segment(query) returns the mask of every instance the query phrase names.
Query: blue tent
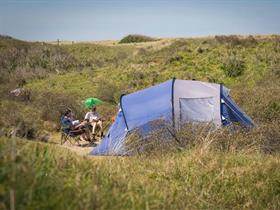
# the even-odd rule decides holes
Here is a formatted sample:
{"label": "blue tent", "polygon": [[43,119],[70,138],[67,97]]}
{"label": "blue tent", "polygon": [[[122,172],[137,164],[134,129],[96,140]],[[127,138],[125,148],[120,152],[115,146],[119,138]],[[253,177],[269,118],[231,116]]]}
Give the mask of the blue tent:
{"label": "blue tent", "polygon": [[218,126],[226,126],[234,123],[238,123],[246,127],[253,127],[254,123],[234,102],[229,95],[229,90],[221,84],[216,84],[197,81],[182,80],[172,79],[160,84],[120,97],[120,108],[116,117],[115,121],[110,128],[100,144],[91,151],[90,155],[127,155],[127,150],[125,144],[126,138],[129,133],[137,129],[144,135],[154,130],[152,123],[157,120],[163,124],[168,123],[178,130],[182,124],[190,122],[212,123]]}

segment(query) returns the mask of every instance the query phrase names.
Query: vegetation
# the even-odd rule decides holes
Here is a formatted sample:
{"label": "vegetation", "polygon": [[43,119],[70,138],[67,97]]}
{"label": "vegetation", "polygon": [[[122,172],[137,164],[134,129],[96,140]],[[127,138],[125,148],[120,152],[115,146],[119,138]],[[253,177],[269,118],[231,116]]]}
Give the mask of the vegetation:
{"label": "vegetation", "polygon": [[244,61],[240,58],[238,56],[236,53],[237,52],[230,52],[229,54],[225,55],[223,63],[223,69],[225,73],[228,77],[237,77],[242,75],[245,69]]}
{"label": "vegetation", "polygon": [[134,35],[128,35],[120,40],[119,42],[120,44],[125,43],[132,43],[145,42],[156,41],[156,39],[146,36],[142,35],[132,34]]}
{"label": "vegetation", "polygon": [[260,154],[256,151],[250,154],[234,151],[225,153],[211,150],[207,147],[207,141],[202,145],[185,151],[166,154],[165,153],[149,156],[142,156],[118,158],[93,159],[77,156],[66,149],[55,146],[12,139],[1,138],[0,163],[1,167],[0,180],[2,203],[2,209],[8,209],[11,189],[16,192],[15,196],[17,209],[157,209],[203,209],[207,208],[216,209],[226,209],[230,208],[243,209],[279,209],[280,203],[279,165],[280,161],[279,156],[267,156]]}
{"label": "vegetation", "polygon": [[[116,109],[116,105],[121,94],[135,91],[164,81],[174,77],[181,79],[194,79],[212,82],[222,83],[231,88],[235,101],[258,123],[269,122],[270,118],[277,119],[279,115],[277,109],[279,102],[279,74],[280,40],[279,36],[257,36],[253,37],[223,36],[217,36],[213,38],[181,39],[168,40],[146,45],[145,43],[139,46],[114,44],[110,45],[77,43],[68,45],[52,45],[44,43],[30,43],[1,36],[0,43],[0,71],[2,80],[0,93],[1,101],[0,122],[2,129],[2,134],[6,134],[13,127],[22,122],[34,129],[34,138],[40,134],[39,130],[45,130],[49,132],[55,131],[61,111],[67,107],[74,109],[77,116],[81,117],[86,110],[82,107],[80,101],[87,97],[94,96],[101,98],[106,101],[104,113],[109,120]],[[17,98],[8,93],[18,87],[23,88],[25,93]],[[14,120],[9,117],[10,113],[15,115]],[[34,123],[34,117],[38,120]]]}
{"label": "vegetation", "polygon": [[[270,36],[218,36],[210,38],[169,39],[132,45],[78,43],[58,46],[45,43],[30,43],[0,35],[0,137],[0,209],[10,209],[10,200],[14,196],[17,209],[178,209],[186,208],[193,209],[225,209],[229,208],[244,209],[280,209],[279,161],[280,143],[280,37],[276,35]],[[86,97],[99,97],[105,101],[100,110],[102,115],[109,120],[116,111],[119,96],[123,93],[129,93],[167,80],[174,77],[181,79],[193,79],[224,84],[231,89],[231,95],[237,103],[257,123],[257,128],[247,131],[222,129],[208,136],[203,133],[192,135],[187,129],[175,134],[178,142],[172,142],[172,147],[163,147],[160,136],[152,136],[150,140],[154,144],[148,144],[146,154],[125,158],[108,157],[100,158],[81,157],[56,145],[41,143],[49,135],[51,140],[56,135],[60,114],[67,107],[73,109],[77,117],[81,118],[86,111],[81,102]],[[19,96],[9,93],[17,87],[21,90]],[[13,134],[22,139],[4,137]]]}

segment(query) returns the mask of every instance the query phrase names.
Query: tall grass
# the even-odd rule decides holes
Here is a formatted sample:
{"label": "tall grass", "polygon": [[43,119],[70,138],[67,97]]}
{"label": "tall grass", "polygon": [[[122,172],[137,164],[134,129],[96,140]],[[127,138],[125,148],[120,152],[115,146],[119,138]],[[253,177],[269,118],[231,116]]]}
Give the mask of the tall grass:
{"label": "tall grass", "polygon": [[[16,209],[186,209],[227,209],[231,208],[242,209],[278,209],[280,205],[280,194],[279,175],[280,160],[279,155],[272,156],[259,153],[222,152],[205,150],[207,143],[203,143],[187,151],[177,152],[167,152],[155,155],[120,158],[94,158],[78,156],[65,149],[52,145],[22,141],[18,139],[9,139],[1,138],[0,154],[1,158],[0,186],[1,208],[9,210],[11,197],[9,192],[12,188],[16,194],[14,198]],[[15,157],[12,156],[12,150],[15,150]]]}

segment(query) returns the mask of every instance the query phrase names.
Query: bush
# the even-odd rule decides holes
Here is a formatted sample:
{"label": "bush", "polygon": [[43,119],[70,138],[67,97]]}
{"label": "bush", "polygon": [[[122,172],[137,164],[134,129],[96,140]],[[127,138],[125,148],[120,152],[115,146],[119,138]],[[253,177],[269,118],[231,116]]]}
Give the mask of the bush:
{"label": "bush", "polygon": [[154,41],[158,40],[147,36],[142,35],[138,35],[136,34],[134,35],[129,35],[120,40],[119,43],[133,43],[144,42]]}
{"label": "bush", "polygon": [[239,38],[237,37],[239,36],[234,35],[224,36],[226,35],[221,35],[219,36],[215,36],[215,40],[220,44],[229,44],[234,45],[232,46],[239,45],[241,43]]}
{"label": "bush", "polygon": [[36,96],[34,100],[34,104],[35,104],[37,109],[40,110],[41,114],[41,119],[45,121],[49,121],[53,122],[58,123],[61,116],[65,111],[69,107],[75,114],[78,119],[83,117],[84,111],[81,101],[77,100],[77,97],[73,95],[67,94],[57,93],[47,92],[43,92]]}
{"label": "bush", "polygon": [[139,87],[143,85],[143,82],[147,76],[146,74],[145,76],[145,73],[139,70],[135,70],[134,72],[129,73],[128,78],[129,76],[130,80],[128,83],[128,86],[131,87],[135,88]]}
{"label": "bush", "polygon": [[182,55],[176,55],[168,59],[168,63],[172,63],[170,64],[182,61],[184,58]]}
{"label": "bush", "polygon": [[99,81],[96,90],[96,96],[104,101],[117,104],[122,93],[122,88],[121,88],[114,83],[108,80],[103,79]]}
{"label": "bush", "polygon": [[272,101],[270,104],[269,108],[273,113],[274,111],[275,116],[276,114],[280,115],[280,100],[278,101]]}
{"label": "bush", "polygon": [[[238,105],[258,124],[261,123],[271,123],[280,119],[280,114],[279,110],[280,102],[279,87],[273,87],[269,86],[267,87],[265,83],[259,83],[257,87],[251,88],[247,88],[243,86],[235,87],[232,91],[232,96]],[[269,79],[274,81],[271,78]],[[268,78],[265,79],[268,80]]]}
{"label": "bush", "polygon": [[233,53],[231,52],[223,58],[223,64],[222,69],[223,69],[226,76],[231,77],[237,77],[242,75],[245,69],[245,62],[233,52]]}
{"label": "bush", "polygon": [[197,53],[201,54],[202,53],[206,50],[200,47],[198,48],[197,49]]}
{"label": "bush", "polygon": [[268,66],[268,70],[272,72],[276,77],[280,78],[280,57],[275,57],[277,56],[273,57],[270,61]]}
{"label": "bush", "polygon": [[3,40],[8,39],[13,39],[11,36],[5,35],[0,34],[0,39],[5,39]]}
{"label": "bush", "polygon": [[239,37],[235,35],[230,35],[228,36],[222,35],[220,36],[215,36],[215,40],[220,44],[228,44],[232,46],[236,46],[240,45],[245,46],[249,46],[254,45],[258,43],[256,39],[251,35],[247,37]]}
{"label": "bush", "polygon": [[51,72],[55,73],[64,72],[71,69],[76,67],[80,67],[80,63],[76,60],[74,56],[63,49],[57,46],[47,45],[33,44],[22,42],[26,44],[17,44],[1,48],[0,59],[0,70],[1,82],[9,83],[11,81],[22,79],[27,80],[37,78],[43,78],[47,76]]}

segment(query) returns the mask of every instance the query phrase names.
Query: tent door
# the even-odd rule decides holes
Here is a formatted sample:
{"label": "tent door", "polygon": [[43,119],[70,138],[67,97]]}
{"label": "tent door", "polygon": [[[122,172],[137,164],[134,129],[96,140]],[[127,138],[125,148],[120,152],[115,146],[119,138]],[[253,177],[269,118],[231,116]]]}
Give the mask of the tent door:
{"label": "tent door", "polygon": [[214,97],[206,97],[204,98],[181,98],[179,99],[180,109],[180,124],[191,123],[211,122],[214,121]]}

